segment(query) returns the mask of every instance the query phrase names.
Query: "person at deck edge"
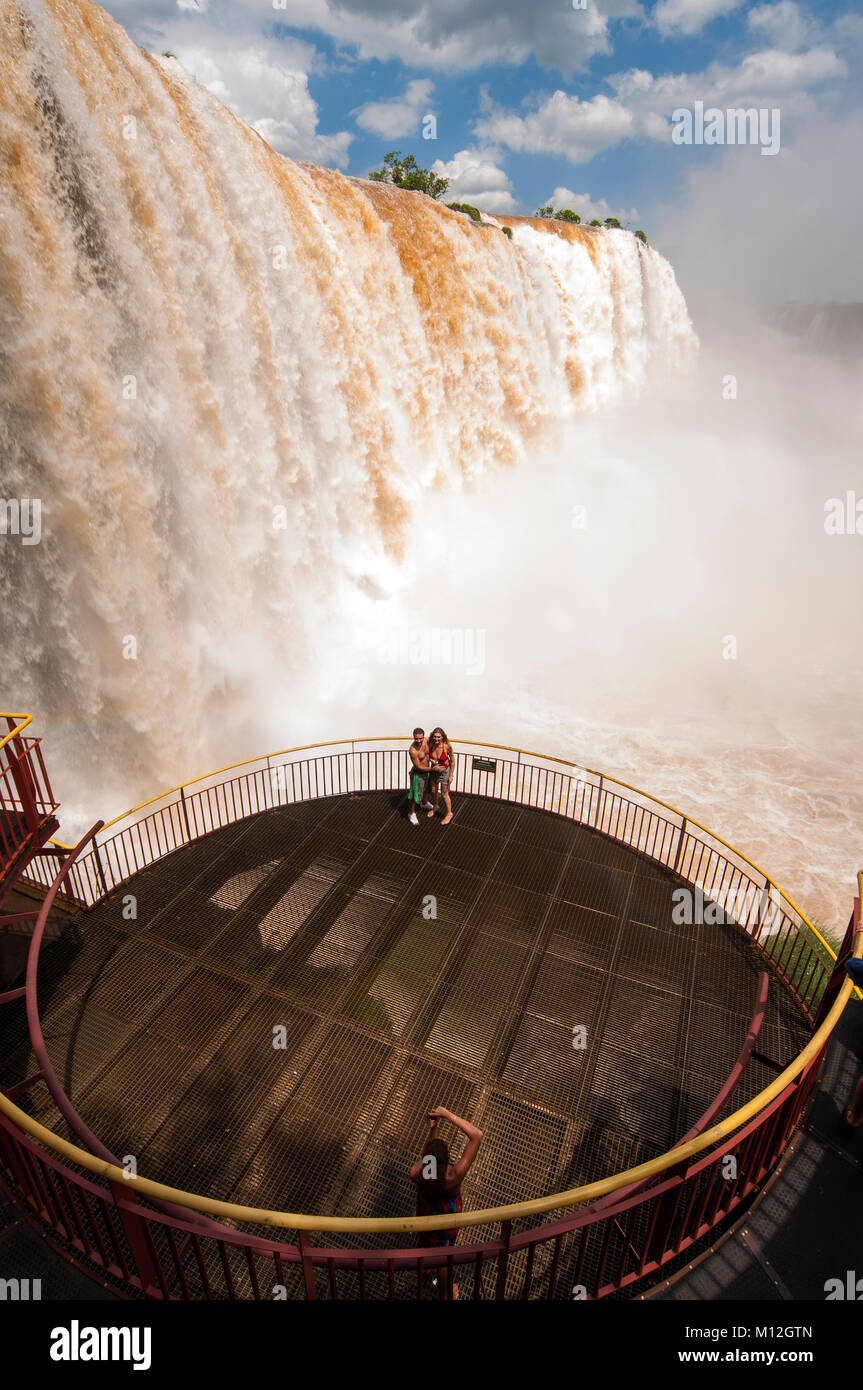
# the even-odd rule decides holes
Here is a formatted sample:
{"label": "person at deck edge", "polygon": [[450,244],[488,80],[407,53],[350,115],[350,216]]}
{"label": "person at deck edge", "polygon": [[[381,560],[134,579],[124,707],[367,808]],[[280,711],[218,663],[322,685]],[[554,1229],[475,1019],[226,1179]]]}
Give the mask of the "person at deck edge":
{"label": "person at deck edge", "polygon": [[[476,1157],[483,1135],[480,1129],[443,1107],[436,1107],[427,1114],[429,1129],[421,1156],[410,1168],[410,1177],[417,1185],[417,1214],[421,1216],[455,1214],[462,1210],[461,1186]],[[450,1160],[449,1148],[446,1142],[438,1136],[437,1128],[439,1120],[448,1120],[467,1136],[468,1142],[459,1159],[453,1164]],[[440,1248],[454,1245],[458,1237],[458,1228],[420,1233],[420,1244],[428,1248]],[[458,1299],[458,1285],[453,1285],[453,1297]]]}
{"label": "person at deck edge", "polygon": [[449,789],[454,769],[454,753],[444,730],[438,726],[429,737],[428,746],[432,799],[432,806],[428,813],[429,817],[433,816],[437,808],[439,795],[443,796],[446,813],[440,824],[446,825],[451,822],[453,815]]}
{"label": "person at deck edge", "polygon": [[422,728],[418,727],[413,730],[413,741],[409,748],[411,763],[410,785],[408,794],[409,820],[412,825],[418,825],[417,808],[432,812],[435,806],[426,800],[430,767],[427,741]]}

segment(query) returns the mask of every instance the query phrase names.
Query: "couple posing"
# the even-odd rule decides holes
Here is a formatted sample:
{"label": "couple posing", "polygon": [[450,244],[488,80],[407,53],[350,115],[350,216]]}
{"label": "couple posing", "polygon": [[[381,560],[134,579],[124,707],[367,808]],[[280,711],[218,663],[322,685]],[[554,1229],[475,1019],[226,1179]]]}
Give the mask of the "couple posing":
{"label": "couple posing", "polygon": [[435,815],[438,805],[438,797],[442,795],[447,812],[440,824],[447,825],[453,818],[449,788],[454,765],[454,754],[445,732],[438,726],[427,739],[421,727],[414,729],[412,742],[409,749],[412,767],[409,794],[409,820],[412,825],[418,825],[417,809],[424,810],[429,818]]}

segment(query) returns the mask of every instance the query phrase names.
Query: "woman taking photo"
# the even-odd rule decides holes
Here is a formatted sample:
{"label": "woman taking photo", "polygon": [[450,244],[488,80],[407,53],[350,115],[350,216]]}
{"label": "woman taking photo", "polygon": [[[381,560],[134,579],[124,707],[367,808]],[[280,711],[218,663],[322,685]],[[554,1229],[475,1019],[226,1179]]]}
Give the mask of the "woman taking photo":
{"label": "woman taking photo", "polygon": [[[410,1177],[417,1185],[417,1214],[422,1216],[456,1214],[462,1210],[461,1186],[477,1155],[482,1133],[477,1127],[442,1107],[436,1107],[427,1114],[429,1130],[421,1156],[410,1169]],[[461,1156],[455,1163],[451,1162],[447,1143],[438,1136],[437,1128],[439,1120],[447,1120],[467,1136],[468,1142]],[[439,1248],[455,1245],[458,1237],[458,1228],[420,1233],[420,1242],[424,1247]],[[453,1298],[458,1298],[458,1286],[453,1285]]]}
{"label": "woman taking photo", "polygon": [[428,746],[428,755],[430,766],[430,788],[432,799],[432,809],[426,813],[430,818],[437,810],[439,794],[443,796],[446,814],[440,824],[445,825],[451,821],[453,815],[449,789],[454,767],[454,754],[446,733],[438,726],[429,737]]}

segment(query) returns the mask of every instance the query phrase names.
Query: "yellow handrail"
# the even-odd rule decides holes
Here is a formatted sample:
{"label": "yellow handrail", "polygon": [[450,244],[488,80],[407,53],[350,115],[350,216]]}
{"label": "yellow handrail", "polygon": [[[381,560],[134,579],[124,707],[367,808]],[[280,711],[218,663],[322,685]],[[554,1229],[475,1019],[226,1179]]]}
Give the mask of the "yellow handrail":
{"label": "yellow handrail", "polygon": [[[89,1170],[115,1181],[134,1181],[140,1194],[173,1201],[192,1210],[233,1220],[301,1230],[375,1232],[436,1230],[447,1224],[453,1228],[543,1214],[605,1196],[630,1183],[652,1178],[732,1133],[765,1107],[802,1071],[828,1037],[852,992],[862,997],[850,980],[846,980],[826,1020],[796,1059],[765,1090],[724,1121],[689,1142],[639,1166],[576,1189],[502,1207],[444,1217],[368,1218],[340,1218],[276,1212],[206,1198],[144,1178],[130,1179],[127,1173],[63,1140],[25,1114],[0,1092],[0,1111],[43,1144]],[[509,752],[578,769],[634,793],[678,816],[689,826],[695,826],[749,865],[782,895],[835,962],[836,954],[808,918],[771,877],[730,844],[676,808],[633,786],[580,764],[503,745],[456,738],[457,744]],[[347,739],[307,745],[246,759],[192,779],[144,801],[106,824],[104,830],[159,800],[222,773],[285,755],[360,743],[398,743],[398,735],[368,739]],[[31,721],[31,716],[13,715],[25,721],[7,737],[12,737]],[[858,875],[858,893],[863,904],[863,870]],[[857,931],[855,950],[863,944],[863,933]],[[62,849],[73,849],[59,841],[51,842]]]}
{"label": "yellow handrail", "polygon": [[[605,1179],[539,1199],[441,1217],[340,1218],[281,1212],[244,1206],[192,1194],[140,1176],[132,1177],[123,1169],[95,1157],[58,1136],[23,1112],[0,1091],[0,1110],[20,1128],[51,1149],[89,1171],[119,1184],[127,1184],[140,1195],[168,1201],[217,1218],[297,1230],[368,1233],[429,1231],[444,1228],[459,1228],[540,1215],[603,1197],[624,1186],[657,1176],[733,1133],[761,1111],[797,1077],[824,1046],[843,1011],[853,988],[850,978],[845,980],[824,1022],[794,1061],[761,1093],[724,1120],[687,1143],[667,1151],[664,1155]],[[853,951],[863,948],[863,930],[855,934]],[[858,874],[858,889],[863,894],[863,873]]]}
{"label": "yellow handrail", "polygon": [[32,716],[28,714],[8,712],[0,712],[0,719],[15,719],[23,721],[7,733],[0,741],[0,750],[11,740],[20,734],[32,721]]}
{"label": "yellow handrail", "polygon": [[[522,756],[537,758],[545,762],[555,762],[565,767],[575,768],[634,793],[680,817],[687,825],[702,831],[747,864],[767,883],[776,890],[794,910],[832,958],[836,959],[835,952],[806,914],[787,894],[774,879],[744,854],[710,829],[670,804],[633,785],[578,763],[504,745],[466,739],[451,739],[456,744],[512,752]],[[237,762],[198,776],[161,792],[105,823],[103,832],[130,816],[164,798],[222,773],[288,754],[307,752],[321,748],[336,748],[347,744],[381,742],[399,742],[399,736],[382,736],[374,738],[336,740],[284,749]],[[70,851],[75,847],[59,840],[51,840],[55,846]]]}

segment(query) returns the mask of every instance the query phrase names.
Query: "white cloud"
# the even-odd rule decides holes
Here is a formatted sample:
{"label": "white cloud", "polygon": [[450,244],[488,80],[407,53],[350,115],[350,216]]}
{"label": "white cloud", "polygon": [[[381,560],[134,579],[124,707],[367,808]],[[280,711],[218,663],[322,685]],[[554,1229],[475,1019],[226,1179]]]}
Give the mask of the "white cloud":
{"label": "white cloud", "polygon": [[434,89],[433,82],[425,79],[417,79],[409,83],[403,95],[381,101],[366,103],[353,111],[358,126],[386,139],[396,139],[415,135],[421,117],[427,113]]}
{"label": "white cloud", "polygon": [[658,77],[637,68],[608,78],[617,99],[630,113],[639,133],[649,138],[668,139],[667,119],[676,107],[691,107],[696,99],[714,106],[741,105],[767,107],[779,104],[783,115],[814,111],[814,98],[810,89],[832,80],[841,80],[847,76],[847,64],[830,48],[820,47],[800,55],[772,49],[746,56],[736,68],[713,62],[701,73],[668,74]]}
{"label": "white cloud", "polygon": [[360,59],[388,61],[396,57],[413,69],[470,70],[493,64],[519,65],[534,56],[540,65],[566,74],[586,68],[595,54],[610,53],[609,20],[643,15],[640,0],[589,0],[584,10],[575,10],[568,0],[500,0],[355,0],[286,0],[286,9],[275,16],[295,28],[317,30],[328,35],[342,48],[356,50]]}
{"label": "white cloud", "polygon": [[129,29],[135,39],[150,46],[169,35],[172,22],[182,13],[214,32],[254,31],[261,34],[280,23],[291,29],[327,35],[342,51],[357,55],[362,61],[399,59],[412,69],[471,71],[489,64],[519,65],[533,57],[542,66],[566,74],[587,68],[593,56],[611,52],[610,22],[645,15],[641,0],[588,0],[584,9],[574,9],[570,0],[486,0],[310,0],[285,0],[284,8],[274,9],[271,0],[183,0],[183,10],[173,0],[105,0],[105,7]]}
{"label": "white cloud", "polygon": [[671,260],[694,313],[698,299],[748,303],[789,301],[850,302],[863,300],[863,263],[855,230],[863,219],[863,181],[848,174],[859,166],[859,152],[863,144],[863,113],[858,111],[838,119],[819,115],[802,125],[785,159],[739,160],[733,150],[717,148],[716,158],[692,168],[682,193],[672,201],[658,196],[654,206],[643,211],[650,238]]}
{"label": "white cloud", "polygon": [[185,69],[262,136],[277,152],[297,158],[341,168],[346,168],[352,133],[344,131],[326,135],[318,131],[318,108],[309,91],[306,67],[315,53],[308,45],[264,45],[261,41],[247,46],[221,41],[215,46],[198,47],[189,45],[180,38],[172,48]]}
{"label": "white cloud", "polygon": [[587,101],[558,90],[527,114],[495,105],[483,92],[483,115],[473,127],[479,139],[521,152],[559,154],[574,164],[583,163],[626,139],[670,140],[670,118],[675,108],[692,106],[695,101],[717,106],[781,107],[782,116],[811,115],[818,109],[813,89],[848,77],[848,63],[831,47],[825,44],[799,53],[772,48],[746,55],[736,67],[715,62],[699,73],[669,73],[658,77],[642,69],[631,69],[606,78],[614,97],[599,95]]}
{"label": "white cloud", "polygon": [[179,5],[178,0],[150,0],[146,5],[140,0],[103,0],[103,7],[117,22],[121,24],[138,44],[154,51],[168,47],[166,36],[171,24],[188,11],[188,7]]}
{"label": "white cloud", "polygon": [[533,153],[549,153],[562,155],[573,163],[586,162],[634,132],[633,115],[623,105],[601,94],[586,102],[559,90],[543,101],[535,111],[523,116],[488,103],[490,110],[475,125],[476,135],[515,150]]}
{"label": "white cloud", "polygon": [[717,95],[741,99],[746,97],[795,95],[827,80],[844,78],[848,71],[847,64],[829,47],[822,46],[797,55],[773,49],[747,56],[737,70],[716,71]]}
{"label": "white cloud", "polygon": [[346,169],[349,162],[349,146],[353,137],[348,131],[330,135],[314,134],[297,125],[291,120],[262,117],[252,123],[254,129],[279,153],[328,167]]}
{"label": "white cloud", "polygon": [[621,222],[637,222],[639,215],[636,208],[627,209],[612,207],[604,198],[594,201],[587,192],[579,194],[567,188],[558,186],[547,201],[557,210],[569,209],[581,216],[583,222],[589,222],[594,219],[602,221],[609,216],[617,217]]}
{"label": "white cloud", "polygon": [[652,18],[654,24],[663,35],[677,34],[690,35],[697,33],[715,18],[730,13],[739,7],[743,0],[659,0],[655,7]]}
{"label": "white cloud", "polygon": [[[473,0],[338,0],[286,0],[285,10],[274,10],[269,0],[201,0],[194,12],[171,0],[104,0],[107,6],[138,40],[156,51],[169,47],[216,94],[283,153],[345,168],[352,137],[349,131],[321,132],[319,109],[309,90],[309,75],[329,73],[333,67],[311,43],[272,35],[274,23],[328,34],[340,51],[365,59],[402,57],[412,67],[468,69],[491,63],[520,63],[532,54],[542,64],[562,70],[584,67],[594,53],[609,52],[608,27],[612,19],[645,15],[639,0],[589,0],[585,11],[560,0]],[[474,129],[477,145],[562,156],[574,164],[582,164],[627,139],[669,140],[671,111],[699,100],[711,105],[781,106],[783,120],[826,108],[863,42],[863,17],[850,13],[820,24],[795,0],[755,4],[748,16],[750,32],[768,46],[733,65],[714,62],[701,72],[655,75],[637,68],[608,77],[609,93],[582,100],[561,90],[513,110],[485,101]],[[403,94],[364,104],[355,113],[360,127],[393,141],[413,133],[433,86],[426,78],[409,81]],[[659,0],[651,19],[681,33],[730,6],[730,0]],[[476,198],[492,193],[512,197],[506,176],[498,189],[472,189]]]}
{"label": "white cloud", "polygon": [[792,0],[779,0],[779,3],[757,5],[747,14],[747,24],[750,29],[773,45],[788,51],[798,51],[817,40],[817,26],[812,16],[802,12],[800,6]]}
{"label": "white cloud", "polygon": [[520,205],[514,197],[510,179],[497,163],[501,153],[493,149],[463,149],[455,154],[450,161],[437,160],[431,167],[434,173],[450,180],[445,200],[465,202],[491,213],[514,213],[520,211]]}
{"label": "white cloud", "polygon": [[863,17],[850,13],[838,17],[829,24],[822,24],[817,17],[794,0],[776,0],[776,2],[757,5],[747,14],[747,24],[751,31],[761,36],[777,48],[790,52],[827,43],[842,49],[854,48],[863,43]]}
{"label": "white cloud", "polygon": [[846,45],[851,48],[858,48],[863,49],[863,15],[848,13],[836,19],[832,28],[832,32],[839,46]]}

